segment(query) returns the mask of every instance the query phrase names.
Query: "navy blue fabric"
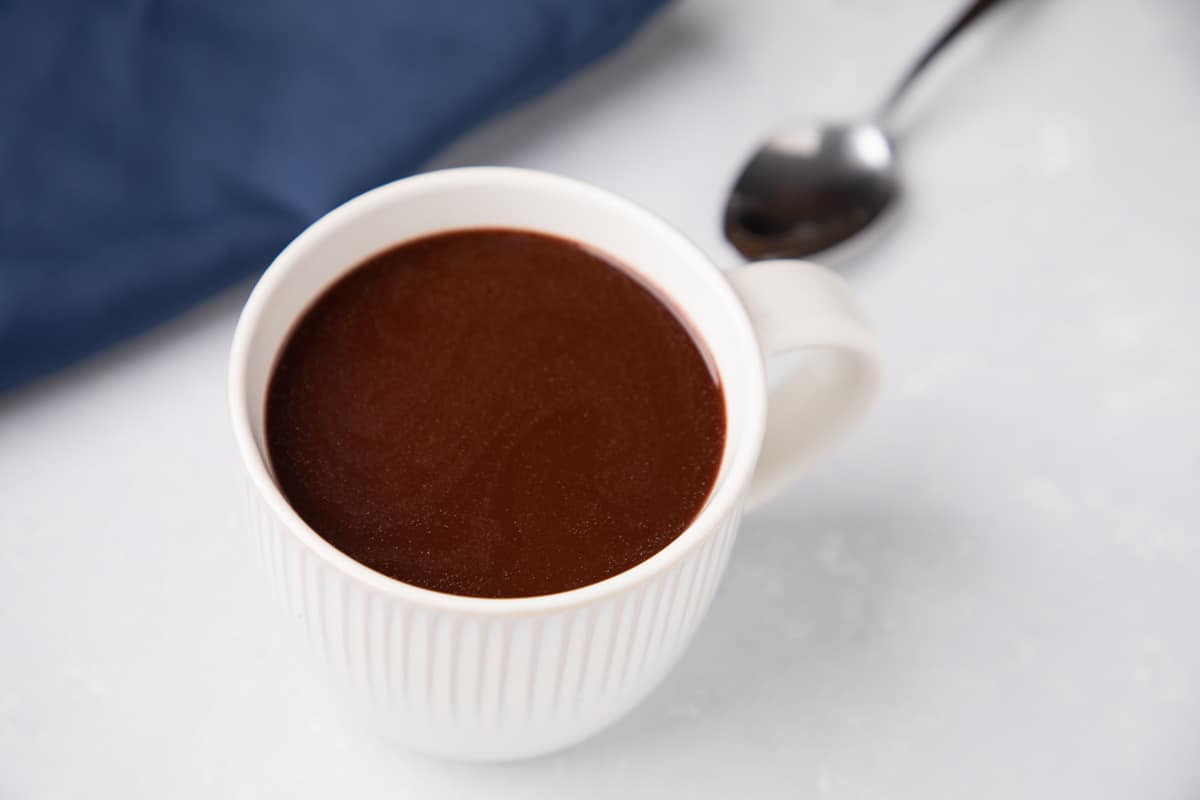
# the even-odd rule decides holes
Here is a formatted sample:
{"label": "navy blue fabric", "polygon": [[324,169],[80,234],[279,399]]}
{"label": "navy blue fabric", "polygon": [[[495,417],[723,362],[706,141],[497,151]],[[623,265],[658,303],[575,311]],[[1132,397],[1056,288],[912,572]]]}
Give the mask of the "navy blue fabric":
{"label": "navy blue fabric", "polygon": [[0,0],[0,391],[50,371],[159,322],[238,280],[261,270],[284,244],[317,216],[358,192],[411,172],[463,130],[551,85],[616,46],[664,0]]}

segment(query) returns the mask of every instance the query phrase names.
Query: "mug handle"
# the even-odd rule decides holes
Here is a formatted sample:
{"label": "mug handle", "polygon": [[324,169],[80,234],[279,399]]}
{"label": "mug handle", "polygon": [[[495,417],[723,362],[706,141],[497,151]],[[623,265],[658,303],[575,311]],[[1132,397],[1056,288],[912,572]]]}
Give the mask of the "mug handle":
{"label": "mug handle", "polygon": [[752,508],[771,498],[795,478],[807,461],[832,446],[862,418],[877,394],[880,369],[877,342],[847,284],[830,270],[808,262],[793,260],[773,260],[752,263],[725,274],[749,314],[764,360],[787,353],[800,352],[807,356],[791,375],[770,391],[763,445],[748,494],[748,505]]}

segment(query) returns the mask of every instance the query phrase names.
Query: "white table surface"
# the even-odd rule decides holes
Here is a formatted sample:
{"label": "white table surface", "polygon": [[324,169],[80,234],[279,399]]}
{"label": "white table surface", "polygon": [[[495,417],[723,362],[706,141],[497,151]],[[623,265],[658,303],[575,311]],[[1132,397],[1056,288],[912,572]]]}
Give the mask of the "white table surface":
{"label": "white table surface", "polygon": [[[641,708],[599,737],[562,754],[505,767],[458,766],[395,750],[356,728],[315,679],[270,596],[249,540],[224,404],[226,352],[246,286],[157,332],[0,402],[0,798],[606,797],[989,798],[1200,798],[1200,156],[1200,4],[1192,0],[1026,0],[1001,12],[952,54],[914,100],[903,155],[911,192],[885,236],[842,262],[886,344],[886,389],[868,425],[784,497],[747,518],[715,607],[678,668]],[[437,164],[502,163],[556,170],[625,193],[659,212],[732,266],[717,225],[725,191],[751,143],[786,117],[866,109],[959,0],[691,0],[666,12],[627,49],[569,84],[459,143]]]}

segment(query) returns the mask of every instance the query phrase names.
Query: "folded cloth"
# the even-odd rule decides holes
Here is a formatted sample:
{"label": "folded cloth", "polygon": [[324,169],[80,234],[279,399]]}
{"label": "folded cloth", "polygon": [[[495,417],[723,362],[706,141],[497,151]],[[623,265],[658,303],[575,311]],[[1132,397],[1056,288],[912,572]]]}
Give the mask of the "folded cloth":
{"label": "folded cloth", "polygon": [[665,0],[264,0],[219,2],[204,0],[0,0],[0,391],[43,374],[162,321],[237,280],[261,270],[285,243],[318,215],[360,191],[410,172],[456,135],[558,81],[619,44]]}

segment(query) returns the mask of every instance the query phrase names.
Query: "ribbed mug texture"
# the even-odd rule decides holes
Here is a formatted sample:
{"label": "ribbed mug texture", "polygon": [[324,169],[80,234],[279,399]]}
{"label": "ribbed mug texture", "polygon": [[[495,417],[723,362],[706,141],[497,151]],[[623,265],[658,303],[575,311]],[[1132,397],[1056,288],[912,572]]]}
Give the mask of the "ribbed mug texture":
{"label": "ribbed mug texture", "polygon": [[734,543],[740,508],[722,521],[675,563],[620,592],[553,612],[471,613],[416,605],[351,577],[303,545],[251,487],[252,520],[265,568],[288,617],[296,624],[319,665],[349,702],[376,730],[415,749],[456,758],[499,760],[532,756],[578,742],[617,719],[645,696],[677,661],[710,604]]}

